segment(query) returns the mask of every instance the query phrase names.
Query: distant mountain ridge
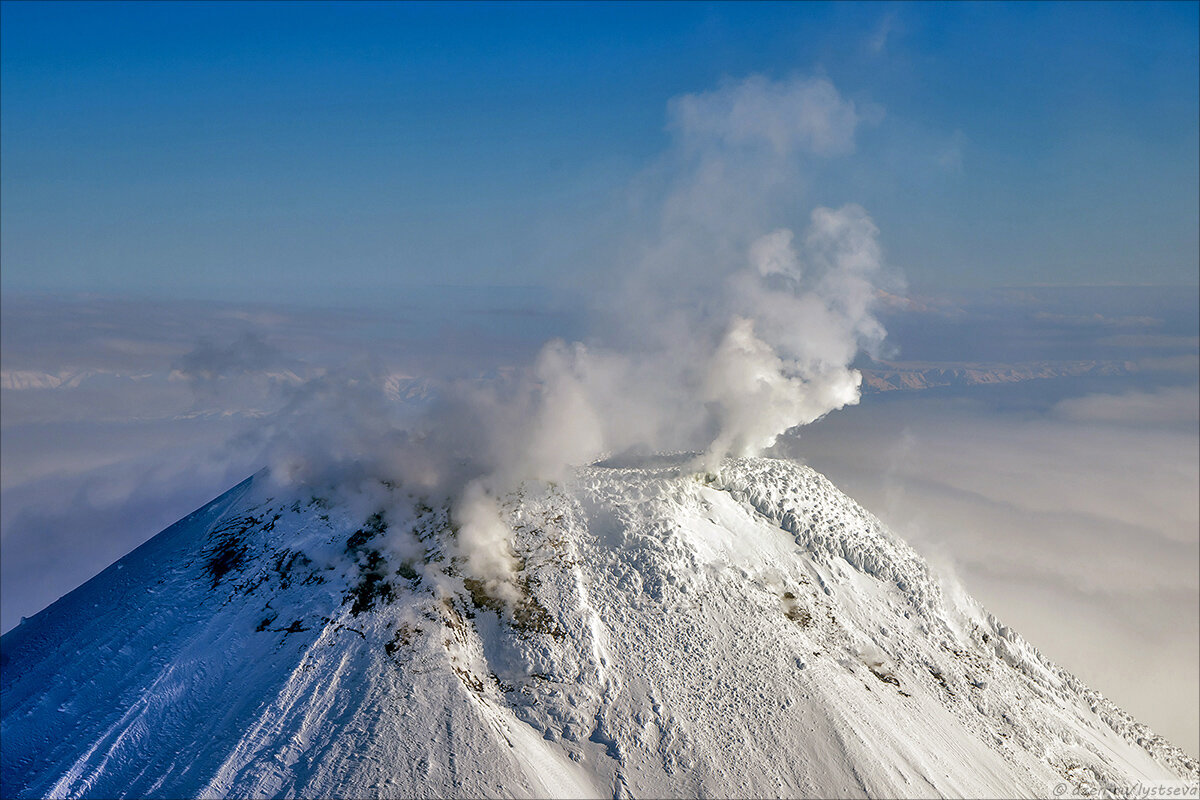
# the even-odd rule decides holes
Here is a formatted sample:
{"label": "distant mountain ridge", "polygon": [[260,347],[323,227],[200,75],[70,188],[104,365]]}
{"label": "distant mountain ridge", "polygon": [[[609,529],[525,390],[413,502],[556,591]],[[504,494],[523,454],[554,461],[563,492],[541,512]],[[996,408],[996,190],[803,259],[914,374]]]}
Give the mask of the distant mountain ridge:
{"label": "distant mountain ridge", "polygon": [[1198,763],[1055,665],[952,584],[941,584],[916,553],[811,468],[769,459],[729,459],[716,474],[690,474],[679,459],[637,465],[585,467],[561,483],[529,483],[500,501],[518,565],[510,600],[465,571],[448,509],[384,483],[341,494],[276,486],[262,473],[185,518],[3,637],[0,776],[3,796],[554,796],[1122,796],[1150,783],[1196,781]]}
{"label": "distant mountain ridge", "polygon": [[1121,376],[1133,374],[1139,371],[1138,365],[1131,361],[1093,360],[1073,361],[1039,361],[1010,364],[988,363],[924,362],[879,362],[881,366],[862,369],[864,392],[911,391],[942,387],[958,387],[1084,376]]}

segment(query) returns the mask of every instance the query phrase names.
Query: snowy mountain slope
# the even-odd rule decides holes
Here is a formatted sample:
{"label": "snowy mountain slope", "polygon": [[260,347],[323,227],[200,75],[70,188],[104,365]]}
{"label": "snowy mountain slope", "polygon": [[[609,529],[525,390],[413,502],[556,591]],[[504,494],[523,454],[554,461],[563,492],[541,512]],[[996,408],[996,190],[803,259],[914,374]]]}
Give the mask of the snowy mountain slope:
{"label": "snowy mountain slope", "polygon": [[944,591],[918,556],[813,470],[785,462],[744,458],[725,462],[719,475],[694,475],[669,459],[635,468],[592,466],[557,485],[527,485],[502,503],[519,563],[520,603],[503,602],[461,570],[450,516],[395,487],[373,486],[335,498],[275,487],[258,475],[181,521],[4,637],[0,772],[4,797],[79,796],[914,796],[1047,796],[1061,784],[1068,793],[1125,792],[1134,784],[1197,778],[1197,763],[1049,661],[956,589]]}

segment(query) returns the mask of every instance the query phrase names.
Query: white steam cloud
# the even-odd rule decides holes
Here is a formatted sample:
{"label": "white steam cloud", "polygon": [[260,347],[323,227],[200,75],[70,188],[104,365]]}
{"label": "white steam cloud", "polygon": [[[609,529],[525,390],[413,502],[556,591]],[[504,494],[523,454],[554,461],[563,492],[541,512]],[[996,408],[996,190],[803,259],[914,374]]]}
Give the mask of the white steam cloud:
{"label": "white steam cloud", "polygon": [[766,141],[779,156],[802,150],[821,155],[841,154],[852,151],[854,131],[860,119],[853,104],[844,100],[830,81],[823,78],[772,81],[762,76],[753,76],[740,82],[726,82],[720,88],[706,93],[685,95],[671,101],[670,109],[674,124],[687,148],[709,149],[714,142],[722,146],[755,147]]}
{"label": "white steam cloud", "polygon": [[[611,300],[610,324],[588,343],[548,342],[529,369],[489,381],[462,382],[441,387],[440,401],[422,418],[401,426],[363,396],[361,383],[351,381],[348,401],[358,417],[336,426],[327,420],[329,381],[296,390],[293,406],[309,418],[304,424],[282,423],[274,447],[276,475],[298,481],[323,477],[331,464],[450,497],[464,569],[500,597],[514,597],[514,561],[496,499],[527,479],[556,479],[569,467],[605,458],[668,451],[698,452],[695,468],[713,470],[726,455],[754,455],[773,445],[780,434],[859,400],[860,374],[849,366],[860,350],[877,348],[885,333],[871,312],[883,266],[876,228],[862,207],[815,208],[800,234],[778,225],[779,197],[796,195],[807,160],[851,153],[859,114],[826,79],[770,80],[754,77],[707,93],[678,97],[668,107],[674,144],[657,171],[659,223]],[[296,437],[316,424],[319,436]]]}

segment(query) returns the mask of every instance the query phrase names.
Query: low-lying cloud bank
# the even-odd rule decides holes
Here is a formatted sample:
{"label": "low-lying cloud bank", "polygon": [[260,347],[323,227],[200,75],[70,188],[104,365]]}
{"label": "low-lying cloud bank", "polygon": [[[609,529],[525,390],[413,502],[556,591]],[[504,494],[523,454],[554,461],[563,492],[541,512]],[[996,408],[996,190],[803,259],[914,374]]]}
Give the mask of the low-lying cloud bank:
{"label": "low-lying cloud bank", "polygon": [[931,559],[942,573],[956,575],[975,597],[1054,659],[1193,755],[1200,753],[1200,724],[1194,711],[1200,701],[1200,614],[1196,602],[1200,587],[1200,397],[1194,356],[1190,373],[1158,376],[1172,384],[1137,390],[1130,378],[1076,379],[905,394],[873,395],[859,407],[825,419],[780,447],[816,467]]}
{"label": "low-lying cloud bank", "polygon": [[1151,391],[1130,390],[1115,394],[1093,393],[1081,397],[1063,399],[1054,407],[1054,413],[1061,418],[1077,422],[1086,422],[1148,426],[1195,425],[1197,417],[1197,393],[1195,387],[1169,387]]}

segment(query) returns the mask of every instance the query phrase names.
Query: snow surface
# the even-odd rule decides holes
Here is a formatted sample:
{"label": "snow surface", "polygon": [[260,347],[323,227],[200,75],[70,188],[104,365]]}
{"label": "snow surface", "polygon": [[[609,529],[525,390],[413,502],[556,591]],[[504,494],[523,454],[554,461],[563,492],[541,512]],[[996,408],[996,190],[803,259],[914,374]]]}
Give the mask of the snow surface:
{"label": "snow surface", "polygon": [[190,515],[2,638],[0,773],[4,797],[247,796],[855,797],[1123,795],[1136,785],[1197,780],[1197,763],[1055,665],[952,585],[940,584],[921,558],[811,468],[761,458],[726,461],[717,475],[687,473],[684,458],[637,465],[583,467],[564,483],[527,485],[501,502],[521,568],[516,605],[462,573],[448,512],[386,485],[351,498],[280,488],[260,474]]}

